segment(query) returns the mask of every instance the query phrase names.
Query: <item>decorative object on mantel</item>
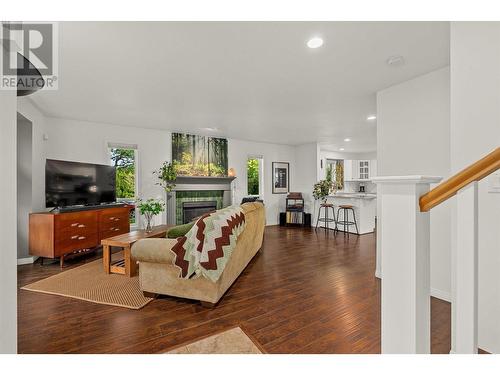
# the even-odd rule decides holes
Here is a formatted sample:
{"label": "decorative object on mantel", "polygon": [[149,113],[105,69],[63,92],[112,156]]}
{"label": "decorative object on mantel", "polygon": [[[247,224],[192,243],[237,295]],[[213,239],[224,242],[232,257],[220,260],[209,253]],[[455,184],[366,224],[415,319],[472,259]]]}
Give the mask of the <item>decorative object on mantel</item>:
{"label": "decorative object on mantel", "polygon": [[235,169],[233,168],[229,168],[228,173],[228,177],[235,177],[236,175]]}
{"label": "decorative object on mantel", "polygon": [[146,220],[146,224],[145,228],[146,232],[152,232],[152,220],[154,216],[162,212],[165,208],[165,203],[161,200],[151,198],[145,201],[139,199],[137,206],[140,212],[140,214],[144,216]]}
{"label": "decorative object on mantel", "polygon": [[161,186],[167,193],[167,194],[171,192],[176,186],[175,181],[177,177],[177,167],[175,162],[170,163],[170,162],[165,161],[159,169],[153,172],[154,175],[156,175],[159,181],[155,184]]}
{"label": "decorative object on mantel", "polygon": [[313,196],[316,200],[320,200],[323,202],[321,203],[326,203],[326,199],[330,193],[332,189],[332,182],[328,180],[324,179],[326,180],[321,180],[315,184],[314,183],[313,190]]}
{"label": "decorative object on mantel", "polygon": [[289,192],[289,162],[273,162],[272,165],[273,182],[272,191],[273,194],[285,194]]}

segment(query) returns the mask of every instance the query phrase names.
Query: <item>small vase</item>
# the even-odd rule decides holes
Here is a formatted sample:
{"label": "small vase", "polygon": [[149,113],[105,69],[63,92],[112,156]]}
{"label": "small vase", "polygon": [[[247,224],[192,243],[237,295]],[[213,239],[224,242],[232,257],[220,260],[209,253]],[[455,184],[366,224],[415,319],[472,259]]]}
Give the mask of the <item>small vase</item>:
{"label": "small vase", "polygon": [[152,232],[153,228],[152,227],[152,223],[153,215],[150,213],[146,213],[144,214],[146,222],[145,231],[148,233]]}

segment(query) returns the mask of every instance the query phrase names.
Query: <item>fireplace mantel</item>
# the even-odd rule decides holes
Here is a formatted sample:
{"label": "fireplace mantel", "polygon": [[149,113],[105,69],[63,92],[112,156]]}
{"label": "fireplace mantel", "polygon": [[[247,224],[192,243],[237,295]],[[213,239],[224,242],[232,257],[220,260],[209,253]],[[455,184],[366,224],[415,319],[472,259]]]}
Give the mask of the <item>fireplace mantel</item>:
{"label": "fireplace mantel", "polygon": [[222,206],[226,207],[233,204],[233,198],[232,183],[236,177],[224,177],[202,176],[177,176],[175,183],[175,188],[167,196],[167,224],[177,224],[176,219],[176,209],[177,201],[176,192],[197,191],[223,191],[223,199]]}
{"label": "fireplace mantel", "polygon": [[176,186],[173,191],[207,190],[218,190],[231,191],[231,183],[236,177],[223,177],[201,176],[177,176],[175,182]]}

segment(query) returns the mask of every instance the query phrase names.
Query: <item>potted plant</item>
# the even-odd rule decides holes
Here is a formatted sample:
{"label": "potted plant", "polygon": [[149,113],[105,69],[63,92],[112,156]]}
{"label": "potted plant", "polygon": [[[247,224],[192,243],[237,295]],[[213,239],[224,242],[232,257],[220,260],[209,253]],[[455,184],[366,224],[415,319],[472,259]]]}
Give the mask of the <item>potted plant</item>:
{"label": "potted plant", "polygon": [[165,161],[159,169],[153,172],[154,175],[156,175],[159,181],[155,184],[161,186],[167,193],[167,194],[171,192],[175,187],[175,181],[177,177],[177,167],[175,162],[170,163],[170,162]]}
{"label": "potted plant", "polygon": [[139,199],[137,207],[139,210],[140,214],[145,216],[146,222],[146,229],[145,227],[146,232],[152,232],[152,220],[154,216],[162,212],[165,208],[165,203],[161,200],[151,198],[145,201]]}
{"label": "potted plant", "polygon": [[313,186],[313,195],[316,200],[320,199],[321,200],[325,203],[326,203],[326,199],[330,192],[332,188],[332,182],[328,180],[325,179],[318,182]]}

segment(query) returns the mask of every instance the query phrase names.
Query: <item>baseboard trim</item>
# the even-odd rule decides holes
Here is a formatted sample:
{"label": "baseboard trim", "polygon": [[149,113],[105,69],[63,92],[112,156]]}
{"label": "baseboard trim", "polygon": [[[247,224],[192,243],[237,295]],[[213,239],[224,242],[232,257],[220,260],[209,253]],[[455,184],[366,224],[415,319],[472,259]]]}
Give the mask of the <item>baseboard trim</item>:
{"label": "baseboard trim", "polygon": [[431,296],[451,303],[451,293],[440,290],[439,289],[431,288]]}
{"label": "baseboard trim", "polygon": [[21,258],[17,259],[17,265],[22,265],[35,263],[34,262],[40,257],[36,256],[30,256],[32,257]]}
{"label": "baseboard trim", "polygon": [[[431,288],[430,292],[431,296],[445,301],[451,303],[451,293],[446,292],[435,288]],[[380,270],[375,270],[375,277],[379,279],[381,279],[381,274]]]}

